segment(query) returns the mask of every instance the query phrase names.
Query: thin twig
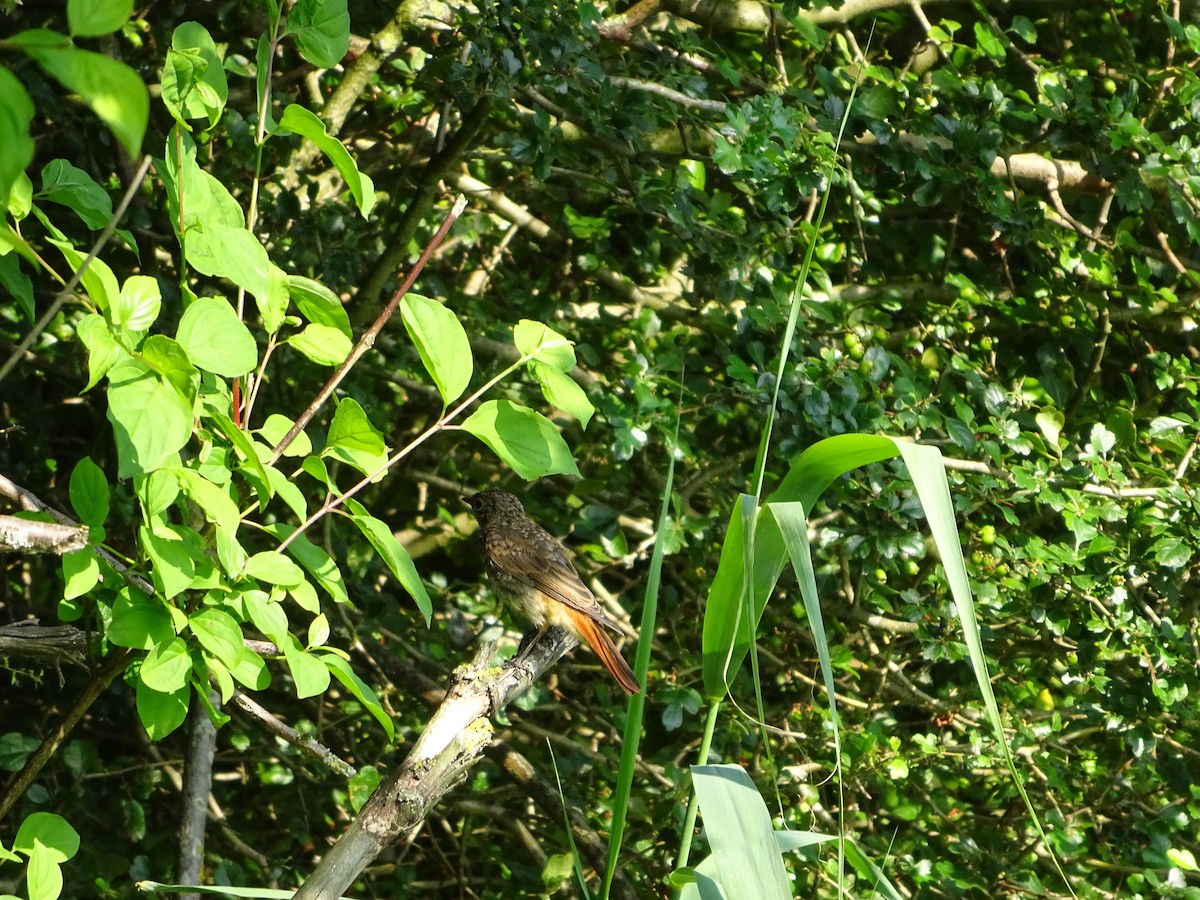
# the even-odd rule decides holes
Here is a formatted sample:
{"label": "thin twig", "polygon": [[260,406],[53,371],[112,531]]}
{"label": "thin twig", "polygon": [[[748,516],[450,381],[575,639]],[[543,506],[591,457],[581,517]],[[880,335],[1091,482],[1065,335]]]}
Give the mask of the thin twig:
{"label": "thin twig", "polygon": [[299,749],[336,773],[346,778],[352,777],[357,771],[354,767],[340,758],[331,750],[313,738],[299,733],[239,689],[234,693],[233,700],[241,709],[261,724],[265,730]]}
{"label": "thin twig", "polygon": [[[1084,493],[1116,499],[1124,499],[1158,497],[1168,490],[1167,486],[1156,488],[1142,488],[1138,487],[1122,488],[1112,488],[1100,485],[1088,484],[1080,486],[1059,484],[1060,486],[1078,490]],[[944,468],[955,470],[990,475],[1012,484],[1015,480],[1014,476],[1008,471],[994,467],[979,461],[943,457]]]}
{"label": "thin twig", "polygon": [[658,83],[616,75],[608,77],[610,81],[618,86],[653,94],[669,100],[682,106],[723,114],[726,110],[728,105],[723,101],[719,101],[694,98]]}
{"label": "thin twig", "polygon": [[428,243],[414,266],[375,321],[362,336],[350,354],[274,449],[267,465],[273,465],[296,438],[329,398],[356,363],[373,345],[378,335],[416,279],[453,224],[465,209],[467,202],[465,196],[460,195],[436,233]]}
{"label": "thin twig", "polygon": [[1081,407],[1089,390],[1099,376],[1102,366],[1108,340],[1112,332],[1112,328],[1107,306],[1102,306],[1099,310],[1099,317],[1097,333],[1088,370],[1081,381],[1065,413],[1065,418],[1069,420],[1073,419]]}

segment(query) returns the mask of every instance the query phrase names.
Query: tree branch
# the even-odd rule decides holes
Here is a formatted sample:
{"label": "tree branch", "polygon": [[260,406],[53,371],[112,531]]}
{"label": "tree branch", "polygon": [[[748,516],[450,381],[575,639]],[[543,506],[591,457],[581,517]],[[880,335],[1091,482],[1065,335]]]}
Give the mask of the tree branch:
{"label": "tree branch", "polygon": [[498,670],[490,665],[495,644],[483,644],[470,664],[455,671],[455,681],[400,767],[380,785],[359,815],[296,894],[296,900],[330,900],[340,896],[378,854],[390,844],[412,834],[432,808],[476,766],[493,735],[489,718],[507,706],[577,642],[559,628],[551,628],[532,643],[520,665],[509,665]]}
{"label": "tree branch", "polygon": [[4,515],[0,515],[0,552],[14,552],[24,554],[53,553],[59,555],[80,550],[87,546],[88,532],[86,527],[43,522]]}

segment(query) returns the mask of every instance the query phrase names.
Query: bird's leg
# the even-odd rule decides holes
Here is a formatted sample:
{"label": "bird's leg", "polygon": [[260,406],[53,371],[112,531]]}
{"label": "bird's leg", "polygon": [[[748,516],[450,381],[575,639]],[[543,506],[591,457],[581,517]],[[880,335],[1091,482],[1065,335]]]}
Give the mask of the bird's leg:
{"label": "bird's leg", "polygon": [[533,646],[536,642],[545,632],[546,628],[534,628],[524,634],[518,646],[517,652],[513,659],[519,661],[525,659]]}
{"label": "bird's leg", "polygon": [[515,656],[508,661],[508,665],[533,674],[531,670],[526,666],[525,662],[533,648],[552,626],[547,626],[532,629],[524,634],[518,646],[518,650]]}

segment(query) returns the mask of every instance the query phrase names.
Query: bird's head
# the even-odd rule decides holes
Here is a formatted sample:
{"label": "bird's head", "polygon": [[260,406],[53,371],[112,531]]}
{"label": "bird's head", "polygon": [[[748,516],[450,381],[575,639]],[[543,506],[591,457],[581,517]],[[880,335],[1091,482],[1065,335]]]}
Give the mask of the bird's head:
{"label": "bird's head", "polygon": [[495,518],[514,517],[523,518],[525,514],[520,500],[512,494],[506,491],[492,488],[462,498],[472,509],[481,527],[487,527]]}

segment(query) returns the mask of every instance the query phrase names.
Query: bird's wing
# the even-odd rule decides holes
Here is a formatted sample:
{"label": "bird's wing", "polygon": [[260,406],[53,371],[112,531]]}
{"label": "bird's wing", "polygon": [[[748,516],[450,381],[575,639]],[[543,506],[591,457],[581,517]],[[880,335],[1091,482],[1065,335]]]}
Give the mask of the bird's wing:
{"label": "bird's wing", "polygon": [[586,615],[598,623],[614,631],[620,630],[612,620],[592,593],[584,584],[566,557],[565,552],[556,546],[557,553],[549,560],[542,554],[517,546],[511,541],[496,541],[489,545],[488,550],[494,565],[505,573]]}

